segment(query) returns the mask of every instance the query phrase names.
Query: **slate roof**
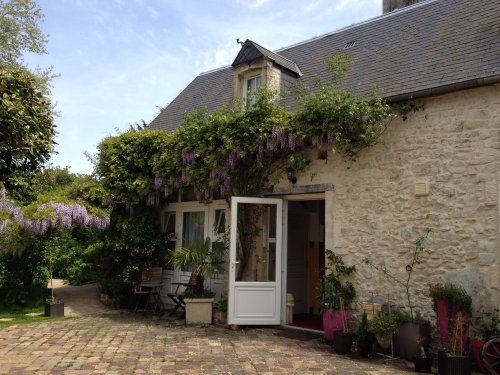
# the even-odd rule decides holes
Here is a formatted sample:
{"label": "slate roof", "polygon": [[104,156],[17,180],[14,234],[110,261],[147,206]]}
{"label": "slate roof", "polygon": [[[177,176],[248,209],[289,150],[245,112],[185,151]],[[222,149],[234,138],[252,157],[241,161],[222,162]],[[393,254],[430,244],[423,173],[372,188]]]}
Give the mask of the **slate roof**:
{"label": "slate roof", "polygon": [[[317,76],[327,83],[328,77],[324,62],[333,53],[346,52],[351,56],[352,64],[345,85],[352,88],[358,96],[373,92],[373,85],[377,85],[385,98],[396,101],[413,97],[417,97],[495,82],[500,78],[500,0],[428,0],[343,29],[278,50],[274,53],[296,63],[303,74],[298,80],[311,87]],[[224,67],[220,69],[198,75],[150,124],[150,128],[171,130],[178,126],[184,113],[204,105],[211,111],[232,100],[233,87],[232,67]],[[354,41],[354,46],[344,50],[347,44]]]}
{"label": "slate roof", "polygon": [[241,64],[250,62],[261,57],[266,57],[273,62],[279,66],[287,70],[293,74],[297,76],[301,76],[302,74],[299,68],[295,62],[269,50],[252,41],[247,39],[244,43],[240,51],[232,64],[233,67],[237,66]]}

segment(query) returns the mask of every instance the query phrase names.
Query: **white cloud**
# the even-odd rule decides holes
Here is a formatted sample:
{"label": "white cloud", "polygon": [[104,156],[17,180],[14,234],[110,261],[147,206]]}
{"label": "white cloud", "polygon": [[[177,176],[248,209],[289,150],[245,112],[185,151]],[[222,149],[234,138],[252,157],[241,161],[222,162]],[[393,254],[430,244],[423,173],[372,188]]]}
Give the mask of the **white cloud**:
{"label": "white cloud", "polygon": [[151,7],[148,7],[147,10],[151,17],[156,20],[157,19],[160,17],[160,13],[155,9]]}
{"label": "white cloud", "polygon": [[238,3],[241,5],[245,6],[250,9],[254,9],[262,7],[268,3],[270,1],[268,0],[255,0],[251,1],[245,0],[238,0]]}

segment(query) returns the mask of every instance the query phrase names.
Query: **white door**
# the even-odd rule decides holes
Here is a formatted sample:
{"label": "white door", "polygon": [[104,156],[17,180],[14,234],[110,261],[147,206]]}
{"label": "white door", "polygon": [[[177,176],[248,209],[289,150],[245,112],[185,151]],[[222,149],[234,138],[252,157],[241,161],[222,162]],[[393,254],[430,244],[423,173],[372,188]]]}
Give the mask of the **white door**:
{"label": "white door", "polygon": [[230,261],[228,305],[228,323],[243,325],[281,325],[281,305],[282,301],[281,288],[282,229],[283,211],[283,204],[281,199],[266,198],[232,197],[231,204]]}

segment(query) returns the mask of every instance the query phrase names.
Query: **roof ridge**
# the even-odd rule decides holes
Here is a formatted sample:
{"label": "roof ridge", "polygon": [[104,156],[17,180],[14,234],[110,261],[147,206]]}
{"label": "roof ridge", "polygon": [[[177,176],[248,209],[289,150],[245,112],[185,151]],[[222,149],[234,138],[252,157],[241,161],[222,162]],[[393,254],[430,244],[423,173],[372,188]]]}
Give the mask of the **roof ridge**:
{"label": "roof ridge", "polygon": [[382,15],[371,18],[367,20],[352,24],[344,27],[337,30],[333,31],[317,36],[311,38],[291,45],[279,48],[274,52],[277,53],[292,48],[330,36],[353,28],[383,19],[423,6],[432,3],[439,1],[437,0],[424,0],[414,4],[397,9]]}

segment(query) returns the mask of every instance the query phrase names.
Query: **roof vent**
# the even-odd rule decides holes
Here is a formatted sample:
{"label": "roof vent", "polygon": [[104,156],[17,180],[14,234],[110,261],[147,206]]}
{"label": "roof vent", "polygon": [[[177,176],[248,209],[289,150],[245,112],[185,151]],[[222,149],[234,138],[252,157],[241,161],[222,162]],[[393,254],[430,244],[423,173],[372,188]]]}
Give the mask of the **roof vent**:
{"label": "roof vent", "polygon": [[356,43],[356,41],[351,41],[347,43],[346,44],[344,48],[344,49],[348,49],[354,47]]}

